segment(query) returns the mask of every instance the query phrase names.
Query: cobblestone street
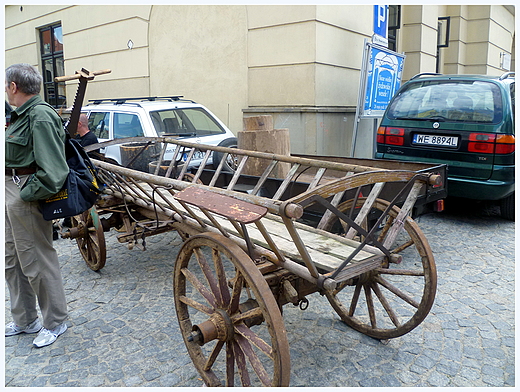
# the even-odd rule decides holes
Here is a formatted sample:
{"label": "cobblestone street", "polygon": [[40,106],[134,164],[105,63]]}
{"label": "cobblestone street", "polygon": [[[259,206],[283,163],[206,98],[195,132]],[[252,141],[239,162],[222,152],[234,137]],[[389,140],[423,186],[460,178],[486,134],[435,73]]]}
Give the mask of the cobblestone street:
{"label": "cobblestone street", "polygon": [[[291,386],[331,387],[511,387],[515,384],[515,223],[501,219],[493,207],[460,204],[441,214],[426,214],[416,219],[429,241],[437,263],[438,285],[435,303],[429,315],[419,327],[402,337],[385,342],[377,341],[353,330],[341,322],[326,298],[316,294],[309,296],[309,308],[304,311],[290,305],[285,305],[283,316],[287,331],[291,355]],[[199,387],[203,384],[191,361],[181,337],[174,308],[172,281],[173,265],[182,241],[174,231],[148,238],[146,251],[131,249],[117,242],[115,229],[107,233],[107,263],[101,271],[93,272],[85,264],[74,241],[63,239],[55,241],[61,264],[70,314],[67,332],[52,345],[41,349],[32,348],[33,335],[21,335],[5,338],[5,386],[10,387]],[[6,288],[5,321],[11,322],[9,296]]]}

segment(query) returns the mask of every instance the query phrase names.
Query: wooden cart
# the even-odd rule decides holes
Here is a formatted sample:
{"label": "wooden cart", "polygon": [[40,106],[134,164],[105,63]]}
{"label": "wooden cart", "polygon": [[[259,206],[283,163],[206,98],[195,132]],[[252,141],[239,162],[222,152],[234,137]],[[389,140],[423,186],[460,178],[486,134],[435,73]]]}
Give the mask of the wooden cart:
{"label": "wooden cart", "polygon": [[[95,208],[73,219],[73,226],[64,236],[75,239],[87,264],[96,271],[104,266],[106,250],[103,233],[113,227],[119,229],[119,242],[146,249],[146,237],[175,229],[184,241],[176,259],[173,275],[174,299],[178,320],[187,349],[194,365],[207,386],[288,386],[290,378],[290,354],[282,313],[283,305],[291,303],[306,309],[309,295],[317,292],[325,296],[334,310],[344,322],[354,329],[377,339],[396,338],[416,328],[428,314],[434,301],[437,279],[434,258],[427,240],[410,215],[417,199],[443,186],[443,166],[430,171],[392,170],[357,164],[278,155],[188,143],[177,138],[134,138],[89,146],[89,151],[114,143],[141,143],[141,152],[154,151],[157,162],[150,173],[95,159],[106,189]],[[247,168],[252,161],[266,169],[259,175],[248,174]],[[286,164],[286,175],[281,178],[272,178],[273,169]],[[222,170],[224,160],[232,160],[236,168],[232,174]],[[217,168],[208,164],[215,153],[222,157]],[[173,151],[173,156],[164,164],[166,151]],[[200,158],[194,167],[194,157]]]}

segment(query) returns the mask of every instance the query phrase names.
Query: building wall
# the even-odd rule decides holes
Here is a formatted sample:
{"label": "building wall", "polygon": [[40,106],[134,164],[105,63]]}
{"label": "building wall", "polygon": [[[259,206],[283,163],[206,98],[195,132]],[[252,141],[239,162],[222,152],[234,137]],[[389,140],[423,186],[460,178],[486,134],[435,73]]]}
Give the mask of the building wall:
{"label": "building wall", "polygon": [[[293,153],[336,155],[349,155],[357,103],[364,41],[372,36],[373,5],[95,5],[64,6],[60,5],[10,5],[5,7],[5,65],[24,61],[39,66],[39,43],[38,28],[60,21],[63,28],[65,74],[71,74],[82,68],[93,70],[111,68],[113,73],[101,76],[89,83],[86,99],[171,95],[182,95],[206,105],[235,132],[241,130],[243,117],[259,114],[273,114],[275,128],[289,128]],[[501,74],[500,53],[511,53],[514,68],[514,7],[494,5],[429,5],[402,5],[402,26],[398,33],[398,51],[406,54],[403,79],[407,80],[418,72],[435,72],[437,51],[437,19],[444,16],[451,16],[450,46],[440,50],[441,72]],[[375,124],[372,120],[359,125],[356,156],[371,156]],[[68,105],[72,104],[77,84],[70,81],[67,85]]]}
{"label": "building wall", "polygon": [[205,105],[235,132],[242,130],[242,109],[247,106],[248,80],[247,49],[247,21],[246,6],[220,6],[199,5],[195,6],[153,6],[150,19],[149,38],[150,95],[182,95]]}

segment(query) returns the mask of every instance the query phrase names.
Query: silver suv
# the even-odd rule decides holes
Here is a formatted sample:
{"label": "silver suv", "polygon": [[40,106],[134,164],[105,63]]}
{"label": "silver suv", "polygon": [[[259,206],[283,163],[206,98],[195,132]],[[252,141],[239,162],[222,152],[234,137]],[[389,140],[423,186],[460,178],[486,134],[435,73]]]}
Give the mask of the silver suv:
{"label": "silver suv", "polygon": [[[86,114],[89,120],[88,127],[97,137],[99,142],[130,137],[149,137],[172,136],[194,143],[232,147],[237,147],[237,140],[232,132],[212,113],[202,105],[190,100],[182,99],[182,95],[181,96],[157,97],[134,98],[90,100],[88,105],[82,108],[82,112]],[[100,152],[121,164],[120,144],[104,147]],[[195,163],[202,159],[202,152],[196,152],[200,157],[194,156],[191,162]],[[218,164],[219,155],[210,158],[209,163]],[[174,152],[173,147],[166,151],[165,159]]]}

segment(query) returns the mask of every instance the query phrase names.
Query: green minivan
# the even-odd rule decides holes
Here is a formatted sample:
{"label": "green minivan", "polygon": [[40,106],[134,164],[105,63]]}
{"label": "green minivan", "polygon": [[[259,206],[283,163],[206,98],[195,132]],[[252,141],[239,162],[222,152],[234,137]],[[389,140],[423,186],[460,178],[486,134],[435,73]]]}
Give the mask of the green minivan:
{"label": "green minivan", "polygon": [[415,76],[403,85],[392,99],[384,114],[377,132],[377,145],[376,158],[433,163],[444,163],[448,165],[448,196],[482,200],[492,200],[499,201],[502,218],[515,220],[514,194],[515,182],[514,73],[507,73],[501,76],[421,74]]}

